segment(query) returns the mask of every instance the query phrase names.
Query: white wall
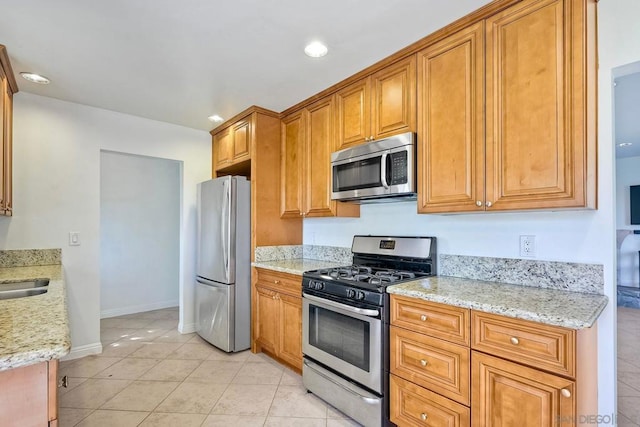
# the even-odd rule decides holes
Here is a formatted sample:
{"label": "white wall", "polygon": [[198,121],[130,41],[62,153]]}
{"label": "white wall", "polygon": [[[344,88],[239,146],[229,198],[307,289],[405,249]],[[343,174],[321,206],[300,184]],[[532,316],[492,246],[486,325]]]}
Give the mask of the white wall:
{"label": "white wall", "polygon": [[[100,334],[99,322],[100,314],[100,149],[183,161],[184,166],[180,226],[180,299],[181,306],[180,329],[193,329],[193,291],[195,236],[196,183],[211,178],[211,151],[209,135],[205,132],[21,92],[14,98],[14,217],[0,219],[0,248],[7,249],[29,248],[62,248],[62,258],[65,269],[72,347],[76,355],[99,350]],[[81,232],[82,246],[68,246],[68,231]]]}
{"label": "white wall", "polygon": [[179,306],[180,234],[181,165],[178,161],[106,151],[102,151],[100,158],[100,246],[101,318],[110,317],[168,307]]}
{"label": "white wall", "polygon": [[[616,228],[619,230],[629,230],[640,229],[640,226],[630,224],[630,200],[629,187],[632,185],[640,185],[640,157],[616,158]],[[617,253],[617,284],[624,286],[640,287],[639,272],[639,267],[640,235],[630,234],[624,239]]]}
{"label": "white wall", "polygon": [[612,86],[612,69],[640,60],[640,26],[636,24],[640,12],[640,2],[636,0],[601,0],[598,4],[599,73],[598,78],[598,138],[599,142],[598,157],[598,211],[589,211],[464,215],[448,216],[415,214],[415,203],[362,206],[361,219],[305,219],[303,241],[307,244],[350,246],[352,235],[358,233],[386,233],[420,235],[436,235],[439,253],[518,258],[518,236],[522,234],[536,235],[537,259],[604,264],[605,292],[610,301],[598,321],[598,375],[599,403],[598,414],[616,414],[616,298],[615,287],[616,279],[615,256],[614,156]]}

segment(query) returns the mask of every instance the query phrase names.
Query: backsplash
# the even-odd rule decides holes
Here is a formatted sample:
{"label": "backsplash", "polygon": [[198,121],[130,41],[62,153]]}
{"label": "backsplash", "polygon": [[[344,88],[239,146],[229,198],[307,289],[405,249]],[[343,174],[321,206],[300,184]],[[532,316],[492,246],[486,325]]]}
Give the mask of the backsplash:
{"label": "backsplash", "polygon": [[306,245],[286,245],[284,246],[270,246],[256,247],[255,254],[255,261],[260,262],[290,259],[299,259],[301,258],[335,262],[339,263],[352,264],[352,256],[350,248],[328,246]]}
{"label": "backsplash", "polygon": [[438,260],[438,275],[512,284],[518,285],[596,294],[604,294],[604,286],[603,265],[594,264],[571,263],[518,259],[482,257],[451,255],[440,254]]}
{"label": "backsplash", "polygon": [[35,249],[13,250],[4,250],[0,251],[0,268],[30,266],[53,265],[61,264],[61,248],[55,249]]}

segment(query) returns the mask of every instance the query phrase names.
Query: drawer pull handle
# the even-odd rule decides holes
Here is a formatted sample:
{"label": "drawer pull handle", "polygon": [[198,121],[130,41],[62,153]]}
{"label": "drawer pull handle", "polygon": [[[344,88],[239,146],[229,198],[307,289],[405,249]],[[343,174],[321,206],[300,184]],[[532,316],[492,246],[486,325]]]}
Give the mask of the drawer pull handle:
{"label": "drawer pull handle", "polygon": [[420,320],[424,322],[425,321],[426,321],[428,317],[427,316],[423,314],[422,316],[421,314]]}
{"label": "drawer pull handle", "polygon": [[519,342],[518,338],[514,337],[512,337],[511,336],[510,341],[513,345],[518,345],[519,343]]}
{"label": "drawer pull handle", "polygon": [[279,284],[280,282],[280,280],[276,280],[278,279],[274,280],[275,285],[276,284]]}
{"label": "drawer pull handle", "polygon": [[566,397],[567,398],[571,397],[571,391],[565,388],[566,389],[562,389],[561,392],[562,396]]}
{"label": "drawer pull handle", "polygon": [[423,367],[426,366],[427,366],[428,362],[426,361],[428,360],[422,359],[421,358],[420,363]]}
{"label": "drawer pull handle", "polygon": [[424,421],[425,419],[426,421],[428,417],[426,413],[421,413],[420,418]]}

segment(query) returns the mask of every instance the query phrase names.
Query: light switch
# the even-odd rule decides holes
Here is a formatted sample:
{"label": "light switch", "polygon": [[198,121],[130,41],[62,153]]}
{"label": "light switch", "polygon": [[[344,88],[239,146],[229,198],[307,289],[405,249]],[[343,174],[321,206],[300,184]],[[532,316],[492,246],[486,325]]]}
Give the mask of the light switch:
{"label": "light switch", "polygon": [[78,232],[69,232],[69,246],[79,246],[80,244],[80,233]]}

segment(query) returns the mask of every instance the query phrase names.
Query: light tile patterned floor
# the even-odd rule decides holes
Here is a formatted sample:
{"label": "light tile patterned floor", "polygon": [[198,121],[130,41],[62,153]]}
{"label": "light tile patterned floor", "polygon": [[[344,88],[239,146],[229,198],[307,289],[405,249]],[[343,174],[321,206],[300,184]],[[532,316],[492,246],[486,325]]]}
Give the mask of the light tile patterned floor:
{"label": "light tile patterned floor", "polygon": [[640,426],[640,309],[618,307],[617,332],[618,346],[617,344],[618,358],[617,370],[618,374],[617,382],[618,404],[618,427]]}
{"label": "light tile patterned floor", "polygon": [[101,335],[104,350],[102,354],[60,363],[60,376],[68,375],[70,384],[67,389],[60,389],[59,404],[59,425],[63,427],[194,426],[200,427],[227,426],[317,426],[334,427],[359,425],[303,389],[299,375],[261,354],[255,355],[247,351],[229,355],[210,345],[194,334],[181,335],[177,330],[178,308],[172,308],[105,319],[101,323]]}

